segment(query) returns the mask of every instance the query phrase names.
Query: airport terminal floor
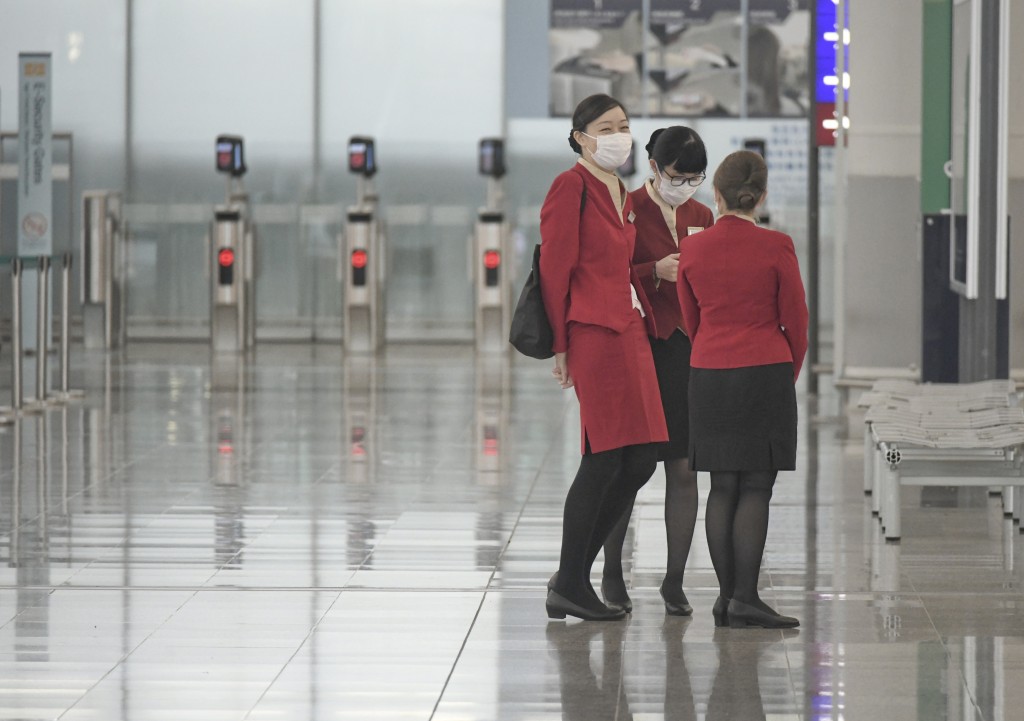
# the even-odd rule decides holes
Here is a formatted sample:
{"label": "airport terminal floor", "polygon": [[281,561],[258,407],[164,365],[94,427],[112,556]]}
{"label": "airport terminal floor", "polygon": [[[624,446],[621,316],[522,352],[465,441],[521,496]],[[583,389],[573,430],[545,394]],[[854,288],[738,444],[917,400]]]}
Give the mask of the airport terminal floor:
{"label": "airport terminal floor", "polygon": [[715,629],[710,609],[718,592],[700,519],[685,581],[693,618],[667,617],[657,591],[665,563],[662,471],[641,491],[624,555],[635,611],[623,622],[548,621],[544,611],[545,581],[557,566],[563,498],[580,459],[576,401],[552,381],[549,362],[479,359],[469,346],[390,345],[375,359],[345,358],[337,345],[258,345],[248,364],[210,359],[206,344],[134,344],[121,354],[77,354],[71,381],[86,397],[0,429],[0,718],[122,721],[388,719],[444,720],[511,719],[905,720],[994,721],[1017,718],[1024,698],[1023,536],[986,489],[905,489],[902,541],[885,542],[863,491],[861,435],[857,417],[834,418],[835,396],[825,395],[819,408],[801,392],[798,471],[781,474],[774,500],[760,593],[782,612],[799,617],[801,628],[790,631]]}

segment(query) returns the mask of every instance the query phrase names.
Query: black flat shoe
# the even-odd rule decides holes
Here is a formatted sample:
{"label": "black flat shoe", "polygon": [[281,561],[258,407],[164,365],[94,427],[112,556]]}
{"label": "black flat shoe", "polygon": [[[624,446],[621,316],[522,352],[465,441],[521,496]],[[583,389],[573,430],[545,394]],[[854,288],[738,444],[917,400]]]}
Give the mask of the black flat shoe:
{"label": "black flat shoe", "polygon": [[729,599],[719,596],[716,600],[713,609],[713,615],[716,628],[717,627],[724,627],[729,625],[728,613]]}
{"label": "black flat shoe", "polygon": [[552,590],[548,595],[546,601],[546,609],[549,619],[565,619],[567,615],[575,617],[585,621],[611,621],[623,619],[626,615],[623,610],[610,608],[604,605],[604,611],[595,611],[582,607],[563,597]]}
{"label": "black flat shoe", "polygon": [[623,591],[610,589],[609,585],[602,579],[601,589],[606,605],[612,608],[619,608],[625,613],[631,613],[633,609],[633,605],[629,596]]}
{"label": "black flat shoe", "polygon": [[682,597],[682,601],[672,601],[667,598],[664,589],[660,587],[659,591],[664,603],[667,615],[680,616],[691,616],[693,612],[693,607],[689,604],[684,592],[680,591]]}
{"label": "black flat shoe", "polygon": [[729,627],[734,628],[757,627],[772,629],[794,628],[800,626],[797,618],[780,615],[774,612],[770,613],[745,603],[733,599],[729,602],[727,614]]}

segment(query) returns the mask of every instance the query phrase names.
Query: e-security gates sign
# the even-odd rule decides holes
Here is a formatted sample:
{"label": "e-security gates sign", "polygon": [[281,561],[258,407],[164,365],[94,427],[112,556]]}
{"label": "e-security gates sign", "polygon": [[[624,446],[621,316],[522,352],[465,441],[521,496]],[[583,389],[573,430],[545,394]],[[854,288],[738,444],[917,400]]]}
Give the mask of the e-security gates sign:
{"label": "e-security gates sign", "polygon": [[52,219],[53,213],[52,190],[51,57],[48,53],[31,54],[22,52],[19,56],[19,86],[20,90],[18,156],[20,166],[18,176],[18,256],[52,256]]}

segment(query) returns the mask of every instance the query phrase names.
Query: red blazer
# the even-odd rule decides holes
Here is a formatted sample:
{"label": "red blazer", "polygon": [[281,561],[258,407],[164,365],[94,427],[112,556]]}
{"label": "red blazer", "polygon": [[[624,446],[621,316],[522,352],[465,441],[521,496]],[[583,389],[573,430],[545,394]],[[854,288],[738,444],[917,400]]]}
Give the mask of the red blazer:
{"label": "red blazer", "polygon": [[653,309],[659,338],[666,339],[683,326],[676,285],[668,281],[655,282],[654,269],[656,262],[671,254],[677,253],[684,241],[690,227],[709,228],[715,223],[713,213],[708,207],[692,199],[676,207],[676,226],[680,241],[679,246],[674,240],[659,205],[652,199],[645,184],[630,194],[633,202],[637,235],[633,259],[634,266]]}
{"label": "red blazer", "polygon": [[678,294],[686,330],[692,342],[691,367],[723,369],[793,362],[795,378],[799,375],[807,348],[808,310],[792,238],[782,233],[761,228],[746,220],[733,216],[722,216],[713,227],[697,234],[681,245]]}
{"label": "red blazer", "polygon": [[[605,183],[578,163],[555,178],[542,207],[540,227],[541,241],[540,271],[542,296],[554,335],[553,352],[566,352],[568,348],[568,324],[573,321],[605,327],[620,333],[626,329],[634,314],[629,284],[633,283],[645,313],[649,334],[655,335],[654,314],[631,264],[636,233],[632,220],[632,204],[628,193],[620,220]],[[585,185],[587,192],[586,204],[581,214],[581,196]]]}

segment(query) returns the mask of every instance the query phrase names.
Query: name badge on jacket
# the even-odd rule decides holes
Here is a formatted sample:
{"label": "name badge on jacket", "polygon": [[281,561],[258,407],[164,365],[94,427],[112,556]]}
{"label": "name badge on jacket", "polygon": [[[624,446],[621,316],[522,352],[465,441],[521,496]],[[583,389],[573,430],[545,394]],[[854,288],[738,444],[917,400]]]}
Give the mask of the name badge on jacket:
{"label": "name badge on jacket", "polygon": [[692,235],[701,231],[705,228],[701,226],[687,226],[687,236]]}

